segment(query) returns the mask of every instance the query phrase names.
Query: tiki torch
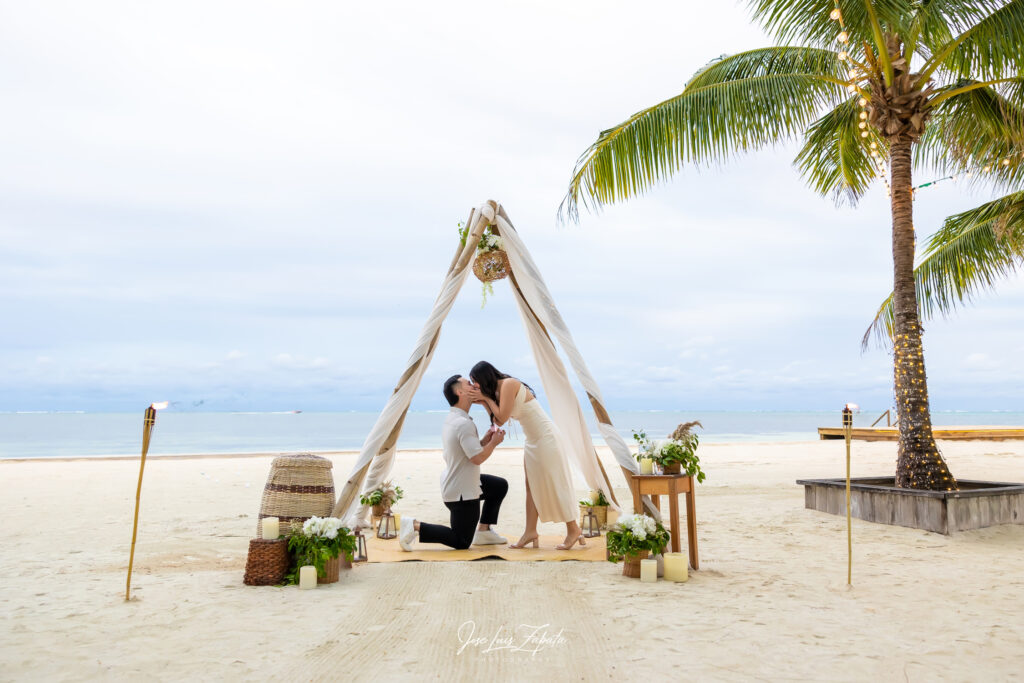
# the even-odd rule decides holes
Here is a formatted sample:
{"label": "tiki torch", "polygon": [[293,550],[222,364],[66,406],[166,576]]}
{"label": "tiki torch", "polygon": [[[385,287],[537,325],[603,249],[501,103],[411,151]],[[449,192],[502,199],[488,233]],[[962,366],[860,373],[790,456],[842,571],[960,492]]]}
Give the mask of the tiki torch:
{"label": "tiki torch", "polygon": [[130,600],[130,590],[134,553],[136,541],[139,509],[144,468],[153,429],[155,425],[156,411],[168,407],[168,401],[158,403],[153,403],[144,411],[144,419],[142,445],[139,476],[137,488],[132,537],[127,577],[125,600]]}
{"label": "tiki torch", "polygon": [[848,586],[852,584],[852,530],[851,507],[851,449],[853,418],[853,411],[859,407],[855,404],[847,403],[842,410],[842,419],[846,448],[846,505],[848,548]]}

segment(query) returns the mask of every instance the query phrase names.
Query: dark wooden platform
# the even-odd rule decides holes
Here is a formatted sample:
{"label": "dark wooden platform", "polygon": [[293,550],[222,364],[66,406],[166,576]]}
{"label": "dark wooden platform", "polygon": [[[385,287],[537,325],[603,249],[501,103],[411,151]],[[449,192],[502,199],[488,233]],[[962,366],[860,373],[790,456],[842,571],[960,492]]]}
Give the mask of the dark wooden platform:
{"label": "dark wooden platform", "polygon": [[[947,535],[959,532],[1006,524],[1024,524],[1024,484],[1017,483],[959,480],[960,489],[956,491],[924,491],[894,488],[894,477],[876,478],[851,479],[851,516],[867,521],[922,529]],[[797,484],[805,487],[805,508],[837,515],[845,515],[845,479],[829,479],[797,480]]]}
{"label": "dark wooden platform", "polygon": [[[935,426],[933,430],[934,437],[939,440],[976,440],[993,441],[1024,440],[1024,427],[1004,426]],[[874,427],[870,428],[852,428],[852,436],[853,440],[872,441],[898,441],[898,432],[896,427]],[[844,432],[842,426],[836,427],[819,427],[818,432],[820,440],[839,439],[844,439]]]}

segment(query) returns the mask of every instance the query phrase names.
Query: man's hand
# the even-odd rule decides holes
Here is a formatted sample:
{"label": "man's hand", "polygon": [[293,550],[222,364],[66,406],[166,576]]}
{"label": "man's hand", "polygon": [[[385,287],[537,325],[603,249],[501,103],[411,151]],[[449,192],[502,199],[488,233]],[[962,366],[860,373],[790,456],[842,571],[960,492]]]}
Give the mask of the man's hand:
{"label": "man's hand", "polygon": [[494,431],[493,430],[491,439],[494,440],[495,446],[503,442],[505,435],[505,431],[501,429],[498,429]]}

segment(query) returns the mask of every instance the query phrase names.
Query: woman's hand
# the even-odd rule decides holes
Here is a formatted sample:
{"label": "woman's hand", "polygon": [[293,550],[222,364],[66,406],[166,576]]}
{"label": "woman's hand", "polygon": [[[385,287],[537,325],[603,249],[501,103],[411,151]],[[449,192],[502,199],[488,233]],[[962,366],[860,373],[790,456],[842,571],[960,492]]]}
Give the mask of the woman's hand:
{"label": "woman's hand", "polygon": [[470,398],[471,402],[475,404],[478,403],[482,403],[483,397],[478,387],[474,386],[470,386],[470,387],[466,389],[465,395]]}

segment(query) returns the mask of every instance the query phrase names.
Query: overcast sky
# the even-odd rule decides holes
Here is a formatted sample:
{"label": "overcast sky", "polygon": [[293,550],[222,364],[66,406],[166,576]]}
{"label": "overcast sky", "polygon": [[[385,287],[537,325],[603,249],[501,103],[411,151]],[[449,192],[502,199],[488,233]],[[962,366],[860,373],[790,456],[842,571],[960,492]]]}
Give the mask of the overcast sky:
{"label": "overcast sky", "polygon": [[[0,410],[136,410],[156,399],[214,410],[376,410],[382,406],[404,367],[457,244],[456,223],[489,197],[502,201],[542,272],[612,409],[836,409],[847,400],[882,410],[891,403],[891,359],[882,349],[861,354],[860,337],[891,286],[890,226],[885,191],[879,186],[856,208],[838,207],[805,187],[792,166],[795,146],[762,151],[712,169],[688,170],[649,195],[565,226],[555,216],[577,157],[603,130],[644,107],[678,93],[689,76],[713,57],[767,44],[741,4],[696,2],[271,3],[247,2],[3,2],[0,17],[0,373]],[[1024,409],[1023,288],[1018,278],[950,320],[927,324],[924,345],[935,409]],[[537,375],[505,282],[481,311],[479,283],[471,277],[443,331],[440,347],[413,407],[441,408],[440,381],[484,358],[529,381]],[[946,216],[987,199],[947,183],[919,191],[915,219],[922,243]]]}

